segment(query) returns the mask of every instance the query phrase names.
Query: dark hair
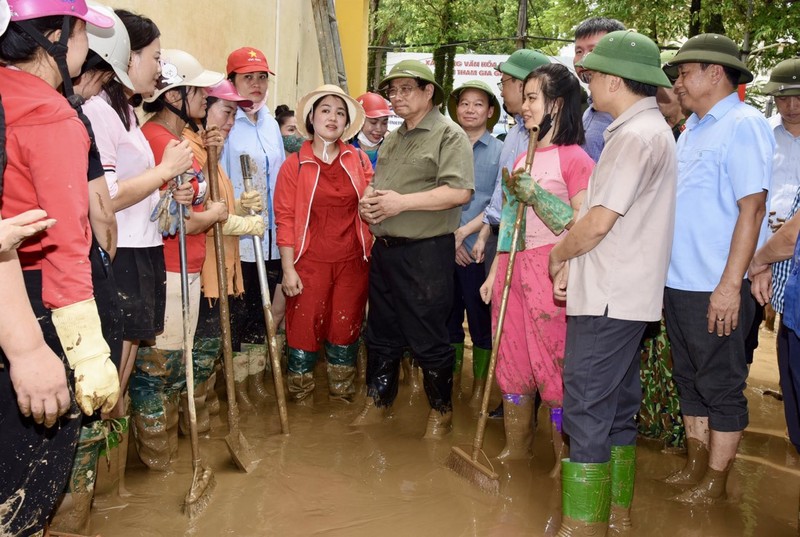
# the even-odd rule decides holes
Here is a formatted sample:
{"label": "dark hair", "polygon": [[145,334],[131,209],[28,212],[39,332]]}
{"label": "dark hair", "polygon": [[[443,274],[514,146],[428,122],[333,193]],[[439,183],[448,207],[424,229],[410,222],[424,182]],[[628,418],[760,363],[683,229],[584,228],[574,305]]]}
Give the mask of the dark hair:
{"label": "dark hair", "polygon": [[283,127],[289,118],[295,117],[295,111],[290,109],[288,105],[284,104],[276,106],[275,113],[275,117],[280,127]]}
{"label": "dark hair", "polygon": [[616,19],[601,17],[590,17],[581,22],[575,29],[575,40],[601,33],[609,33],[614,31],[625,30],[626,28],[622,22]]}
{"label": "dark hair", "polygon": [[539,80],[541,87],[541,92],[547,106],[561,98],[561,108],[557,115],[554,135],[552,141],[555,145],[582,145],[585,141],[585,135],[582,121],[581,102],[581,87],[577,78],[566,66],[556,63],[543,65],[531,72],[524,80],[523,87],[531,80]]}
{"label": "dark hair", "polygon": [[[30,61],[36,57],[41,46],[15,22],[11,22],[6,31],[0,39],[0,60],[11,64]],[[45,37],[62,28],[64,16],[59,15],[36,18],[28,20],[31,25]],[[76,19],[68,16],[70,28],[70,37],[74,31]]]}
{"label": "dark hair", "polygon": [[[131,45],[131,54],[140,51],[149,45],[156,39],[160,37],[160,31],[152,20],[144,16],[136,14],[126,10],[118,9],[114,11],[122,21],[128,33]],[[132,126],[130,120],[128,106],[138,106],[142,100],[141,96],[135,95],[129,100],[122,84],[113,78],[102,87],[109,97],[111,107],[116,111],[126,130],[130,130]]]}
{"label": "dark hair", "polygon": [[306,130],[309,134],[313,136],[315,132],[312,124],[311,117],[315,112],[317,108],[324,98],[328,96],[333,96],[339,98],[345,106],[346,121],[346,125],[350,125],[351,119],[349,113],[349,109],[346,102],[344,98],[338,95],[332,93],[324,95],[315,101],[311,111],[305,119],[305,124]]}
{"label": "dark hair", "polygon": [[658,88],[657,86],[631,80],[623,77],[622,79],[625,86],[634,94],[639,96],[648,97],[652,97],[656,96]]}
{"label": "dark hair", "polygon": [[740,73],[737,69],[719,64],[704,63],[700,63],[701,68],[704,72],[710,65],[719,65],[723,70],[725,76],[733,88],[737,88],[739,84]]}

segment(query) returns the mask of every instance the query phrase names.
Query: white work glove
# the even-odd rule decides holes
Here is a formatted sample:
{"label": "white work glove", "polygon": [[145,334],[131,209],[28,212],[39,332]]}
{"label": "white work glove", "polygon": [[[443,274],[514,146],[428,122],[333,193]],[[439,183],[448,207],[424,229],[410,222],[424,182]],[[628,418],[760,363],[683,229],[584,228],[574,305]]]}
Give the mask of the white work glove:
{"label": "white work glove", "polygon": [[86,415],[90,416],[98,409],[105,413],[110,412],[116,404],[119,397],[120,387],[119,377],[116,368],[110,358],[110,349],[102,334],[100,320],[94,298],[52,310],[52,320],[62,346],[75,378],[75,394],[78,405]]}
{"label": "white work glove", "polygon": [[249,192],[244,192],[235,203],[235,211],[238,216],[249,216],[251,210],[257,213],[261,213],[263,210],[263,200],[261,194],[257,191],[254,190]]}
{"label": "white work glove", "polygon": [[232,236],[251,235],[263,237],[266,227],[263,219],[261,215],[247,216],[229,215],[227,220],[223,226],[223,235]]}

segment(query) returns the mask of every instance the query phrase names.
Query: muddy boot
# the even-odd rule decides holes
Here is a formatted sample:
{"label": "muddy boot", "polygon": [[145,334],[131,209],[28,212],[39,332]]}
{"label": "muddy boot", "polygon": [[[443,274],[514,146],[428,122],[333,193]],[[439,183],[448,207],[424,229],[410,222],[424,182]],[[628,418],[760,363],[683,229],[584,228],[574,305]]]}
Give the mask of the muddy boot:
{"label": "muddy boot", "polygon": [[97,467],[99,451],[105,441],[104,426],[103,422],[98,420],[87,426],[82,426],[73,462],[71,473],[66,492],[57,507],[50,526],[53,531],[77,534],[83,534],[88,533],[90,524],[90,511],[97,474]]}
{"label": "muddy boot", "polygon": [[726,498],[726,488],[727,480],[732,462],[732,460],[724,470],[715,470],[709,466],[701,481],[694,487],[672,498],[675,501],[687,504],[696,505],[709,505]]}
{"label": "muddy boot", "polygon": [[106,428],[106,436],[105,445],[101,445],[97,469],[97,478],[95,489],[94,508],[99,511],[126,507],[128,503],[122,499],[131,495],[125,488],[124,480],[127,461],[129,433],[129,416],[104,420],[104,424]]}
{"label": "muddy boot", "polygon": [[453,397],[460,400],[461,394],[461,383],[463,362],[464,350],[464,342],[458,343],[450,343],[455,352],[455,356],[453,370]]}
{"label": "muddy boot", "polygon": [[[210,431],[210,417],[206,402],[207,398],[208,384],[208,380],[195,386],[194,395],[197,425],[197,431],[200,434]],[[189,436],[190,432],[188,400],[188,395],[185,391],[180,394],[180,405],[179,409],[180,415],[179,430],[182,435]]]}
{"label": "muddy boot", "polygon": [[400,366],[401,358],[393,360],[389,357],[379,361],[375,360],[368,364],[367,375],[368,396],[362,409],[350,425],[355,426],[373,425],[382,422],[385,417],[390,414],[392,405],[398,393],[399,384]]}
{"label": "muddy boot", "polygon": [[611,451],[611,504],[608,533],[609,536],[627,535],[631,534],[632,524],[630,514],[634,488],[636,457],[636,445],[612,446]]}
{"label": "muddy boot", "polygon": [[670,475],[664,479],[665,483],[673,485],[697,485],[703,477],[707,468],[709,455],[707,446],[697,439],[688,436],[687,443],[688,458],[684,468]]}
{"label": "muddy boot", "polygon": [[169,469],[170,458],[169,443],[167,435],[167,420],[165,412],[165,390],[168,374],[166,353],[152,347],[142,347],[138,351],[133,372],[131,376],[129,388],[131,403],[131,421],[137,453],[144,464],[151,470],[165,471]]}
{"label": "muddy boot", "polygon": [[469,402],[470,408],[480,408],[485,390],[485,383],[488,372],[488,367],[492,350],[478,347],[473,347],[473,384],[472,395]]}
{"label": "muddy boot", "polygon": [[167,395],[165,399],[166,429],[169,448],[170,459],[173,460],[177,457],[178,451],[178,434],[180,411],[179,413],[180,401],[180,392],[172,392]]}
{"label": "muddy boot", "polygon": [[388,407],[377,407],[375,400],[371,397],[367,397],[364,405],[359,413],[349,425],[355,427],[365,426],[378,424],[383,422],[385,417],[389,414],[390,408]]}
{"label": "muddy boot", "polygon": [[552,439],[551,440],[555,459],[554,466],[549,475],[552,478],[559,478],[561,474],[561,460],[569,457],[569,450],[564,438],[562,428],[563,408],[550,408],[550,418]]}
{"label": "muddy boot", "polygon": [[504,448],[496,458],[500,461],[522,460],[529,459],[532,455],[531,449],[533,438],[533,433],[531,425],[531,418],[533,410],[533,397],[527,395],[503,394],[504,423],[506,443]]}
{"label": "muddy boot", "polygon": [[432,410],[429,415],[427,428],[424,438],[431,439],[440,439],[452,430],[452,383],[453,379],[451,367],[423,369],[423,378],[425,391]]}
{"label": "muddy boot", "polygon": [[249,373],[249,353],[246,351],[233,353],[233,361],[234,383],[236,401],[240,411],[245,412],[252,412],[254,409],[254,405],[249,396],[247,381]]}
{"label": "muddy boot", "polygon": [[412,393],[419,393],[423,388],[423,384],[420,380],[420,375],[421,369],[415,365],[415,361],[410,351],[406,350],[403,355],[401,363],[403,374],[403,384],[411,386]]}
{"label": "muddy boot", "polygon": [[267,347],[263,344],[242,344],[242,351],[248,353],[248,375],[247,379],[248,393],[251,402],[255,405],[264,405],[271,397],[267,390],[265,383],[265,375],[267,363]]}
{"label": "muddy boot", "polygon": [[298,404],[305,406],[313,406],[313,394],[315,386],[314,369],[315,363],[318,355],[317,351],[307,351],[296,349],[289,347],[287,382],[290,400]]}
{"label": "muddy boot", "polygon": [[207,382],[206,401],[206,406],[209,416],[214,416],[220,414],[220,403],[218,395],[215,388],[216,385],[217,375],[216,371],[214,371]]}
{"label": "muddy boot", "polygon": [[611,493],[611,463],[574,463],[566,459],[562,463],[562,521],[557,537],[600,536],[606,535],[610,513]]}
{"label": "muddy boot", "polygon": [[328,359],[327,371],[330,399],[349,403],[352,402],[356,392],[355,385],[356,368],[355,366],[359,343],[357,341],[349,345],[336,345],[325,342],[325,347]]}

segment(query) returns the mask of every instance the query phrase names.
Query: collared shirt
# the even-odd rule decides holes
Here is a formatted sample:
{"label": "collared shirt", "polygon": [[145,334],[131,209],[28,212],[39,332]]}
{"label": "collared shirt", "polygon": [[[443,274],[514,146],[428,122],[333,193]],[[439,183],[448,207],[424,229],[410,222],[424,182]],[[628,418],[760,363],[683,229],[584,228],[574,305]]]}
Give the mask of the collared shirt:
{"label": "collared shirt", "polygon": [[[773,295],[770,302],[777,313],[784,314],[784,294],[786,283],[791,272],[793,260],[794,259],[791,258],[771,264]],[[787,220],[794,216],[800,208],[800,188],[797,188],[795,197],[791,208],[786,216]]]}
{"label": "collared shirt", "polygon": [[800,136],[794,137],[784,126],[780,114],[768,119],[772,128],[776,143],[769,193],[770,199],[769,210],[776,213],[772,218],[787,218],[800,184]]}
{"label": "collared shirt", "polygon": [[719,283],[730,252],[730,245],[739,214],[738,200],[769,189],[775,141],[768,123],[758,110],[741,102],[735,92],[716,103],[702,119],[693,113],[687,120],[686,126],[677,143],[678,165],[678,182],[675,232],[667,283],[668,287],[685,291],[712,292]]}
{"label": "collared shirt", "polygon": [[[406,123],[387,135],[379,150],[373,185],[376,190],[390,190],[403,194],[423,192],[445,185],[455,189],[474,189],[474,173],[472,152],[467,134],[454,122],[443,116],[435,106],[419,123],[414,129],[408,130]],[[449,209],[434,211],[406,211],[369,227],[375,236],[404,237],[414,239],[428,238],[455,232],[460,221],[461,207],[457,206]]]}
{"label": "collared shirt", "polygon": [[[503,143],[492,136],[488,130],[473,144],[473,158],[475,182],[474,193],[470,201],[462,207],[460,226],[463,226],[472,220],[480,213],[485,211],[493,193],[497,178]],[[471,252],[477,238],[477,232],[466,237],[463,243],[468,252]]]}
{"label": "collared shirt", "polygon": [[613,118],[609,113],[597,111],[591,103],[591,98],[589,98],[589,106],[584,112],[582,119],[585,132],[585,143],[581,146],[594,161],[598,161],[605,144],[605,131],[612,122]]}
{"label": "collared shirt", "polygon": [[[275,260],[281,258],[276,244],[275,221],[273,206],[275,184],[279,170],[285,159],[285,154],[279,126],[265,106],[258,112],[256,124],[252,122],[241,108],[237,110],[234,125],[227,138],[220,160],[233,185],[235,195],[238,199],[244,191],[242,171],[239,157],[246,153],[253,159],[256,165],[253,171],[253,187],[262,194],[265,209],[264,216],[267,226],[263,241],[264,260]],[[240,240],[241,261],[255,262],[255,254],[251,235],[243,235]]]}
{"label": "collared shirt", "polygon": [[501,213],[503,203],[502,190],[502,171],[505,167],[512,173],[514,163],[519,155],[527,151],[529,139],[529,132],[524,126],[523,118],[519,115],[515,115],[515,124],[510,130],[505,138],[500,156],[498,172],[496,176],[494,190],[489,204],[484,211],[483,223],[491,225],[500,225]]}
{"label": "collared shirt", "polygon": [[593,207],[602,206],[621,215],[606,236],[589,252],[570,260],[567,293],[567,315],[607,316],[619,320],[653,321],[661,318],[664,282],[667,270],[675,216],[676,165],[675,158],[675,142],[670,128],[661,115],[655,97],[647,97],[636,102],[623,113],[606,129],[604,149],[590,179],[585,199],[579,214],[579,220]]}

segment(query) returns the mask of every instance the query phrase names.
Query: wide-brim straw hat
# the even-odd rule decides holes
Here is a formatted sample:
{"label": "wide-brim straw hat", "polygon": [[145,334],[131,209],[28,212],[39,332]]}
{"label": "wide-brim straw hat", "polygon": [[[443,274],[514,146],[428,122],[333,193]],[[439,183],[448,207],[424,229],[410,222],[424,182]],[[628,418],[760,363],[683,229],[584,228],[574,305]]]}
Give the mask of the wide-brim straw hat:
{"label": "wide-brim straw hat", "polygon": [[330,84],[325,84],[305,95],[299,100],[296,109],[301,114],[297,123],[297,129],[300,134],[310,140],[313,136],[306,129],[306,120],[311,112],[316,102],[329,95],[333,95],[342,98],[347,106],[349,118],[349,123],[344,130],[341,139],[347,141],[353,138],[360,132],[365,120],[365,113],[362,105],[353,98],[344,92],[340,87]]}

